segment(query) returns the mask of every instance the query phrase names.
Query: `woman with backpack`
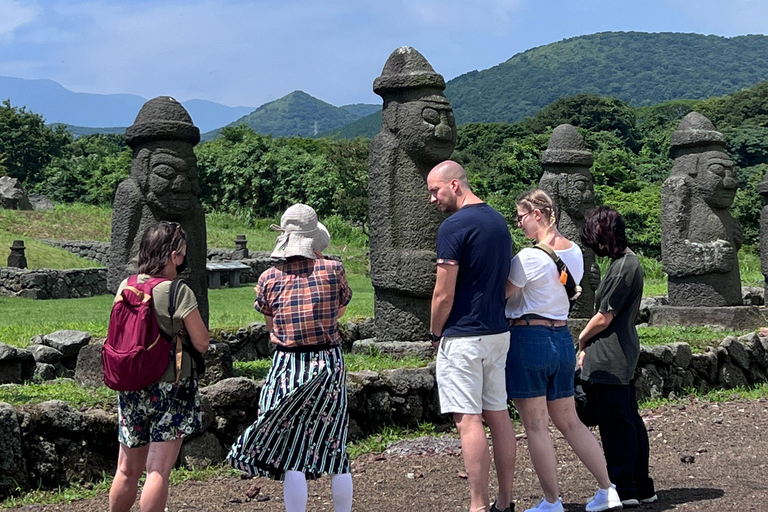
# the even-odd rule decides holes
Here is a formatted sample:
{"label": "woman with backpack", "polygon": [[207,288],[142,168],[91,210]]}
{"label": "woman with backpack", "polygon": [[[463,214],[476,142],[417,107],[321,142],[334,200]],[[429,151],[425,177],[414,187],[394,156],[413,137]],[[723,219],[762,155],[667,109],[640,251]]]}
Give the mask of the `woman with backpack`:
{"label": "woman with backpack", "polygon": [[513,258],[507,284],[508,300],[506,310],[511,336],[506,368],[507,394],[513,400],[527,434],[530,457],[545,495],[537,505],[525,512],[564,511],[557,480],[555,451],[548,430],[550,418],[577,455],[597,480],[599,488],[595,496],[585,507],[588,512],[621,508],[619,497],[609,478],[604,457],[596,438],[577,416],[574,399],[574,372],[576,361],[573,339],[568,329],[569,298],[553,255],[559,256],[576,283],[580,282],[584,272],[582,253],[578,245],[567,239],[558,231],[555,203],[543,190],[533,189],[517,197],[517,221],[525,236],[544,248],[524,248]]}
{"label": "woman with backpack", "polygon": [[579,336],[578,362],[581,367],[587,401],[595,414],[611,479],[616,484],[619,495],[625,507],[635,507],[658,500],[649,471],[649,443],[647,431],[638,409],[634,383],[634,375],[640,352],[639,336],[635,327],[643,291],[643,271],[639,260],[627,245],[624,220],[616,210],[603,206],[587,214],[580,233],[582,242],[593,250],[597,256],[608,256],[612,261],[596,292],[595,301],[595,313]]}
{"label": "woman with backpack", "polygon": [[[158,357],[167,358],[166,368],[159,381],[151,383],[136,391],[120,391],[118,401],[119,452],[117,469],[110,491],[109,502],[110,512],[129,512],[136,500],[139,480],[146,468],[146,478],[140,498],[141,512],[161,512],[165,509],[169,488],[170,472],[177,459],[183,439],[200,428],[202,419],[199,393],[189,353],[183,352],[180,368],[172,351],[166,350]],[[201,317],[193,291],[183,282],[174,287],[177,297],[172,301],[170,295],[172,282],[186,266],[186,233],[179,223],[162,221],[146,229],[140,241],[138,256],[138,275],[129,277],[120,284],[114,303],[128,300],[129,293],[149,301],[147,294],[151,295],[155,318],[162,334],[170,339],[183,328],[195,349],[200,353],[206,352],[209,345],[209,333]],[[175,314],[169,314],[169,305],[175,302]],[[113,309],[111,323],[117,321]]]}
{"label": "woman with backpack", "polygon": [[352,297],[341,262],[324,258],[321,253],[330,244],[330,236],[312,208],[303,204],[296,204],[287,209],[281,218],[281,225],[271,227],[280,231],[272,257],[284,260],[262,273],[258,281],[254,308],[264,314],[271,340],[276,346],[272,365],[261,392],[258,418],[234,443],[227,458],[232,466],[246,473],[283,481],[286,512],[305,512],[308,495],[306,480],[319,478],[323,474],[330,474],[334,511],[350,512],[352,504],[352,481],[346,447],[348,424],[345,366],[340,347],[339,321]]}

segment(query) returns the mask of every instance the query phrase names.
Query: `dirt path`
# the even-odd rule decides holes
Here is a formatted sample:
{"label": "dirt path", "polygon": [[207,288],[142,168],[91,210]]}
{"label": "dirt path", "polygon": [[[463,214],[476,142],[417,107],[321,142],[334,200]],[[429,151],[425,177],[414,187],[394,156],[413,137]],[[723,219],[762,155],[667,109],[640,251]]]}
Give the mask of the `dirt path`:
{"label": "dirt path", "polygon": [[[768,400],[719,403],[693,400],[685,405],[668,406],[643,412],[651,442],[651,468],[660,500],[657,504],[642,506],[638,511],[768,511]],[[448,450],[447,454],[401,456],[371,454],[359,457],[353,463],[356,511],[461,512],[468,503],[468,486],[458,450]],[[266,480],[230,478],[203,482],[190,482],[172,487],[167,510],[173,512],[212,511],[240,512],[251,511],[279,512],[283,509],[281,484]],[[582,511],[596,488],[594,480],[575,457],[558,432],[553,435],[558,456],[560,481],[566,512]],[[518,460],[516,474],[516,497],[518,512],[536,504],[541,494],[528,454],[526,440],[522,435],[518,442]],[[29,506],[18,509],[27,512],[48,512],[66,510],[89,512],[107,511],[107,496],[102,495],[93,499],[76,502],[69,505]],[[329,478],[310,483],[308,512],[331,511]],[[260,491],[252,500],[246,494],[257,487]]]}

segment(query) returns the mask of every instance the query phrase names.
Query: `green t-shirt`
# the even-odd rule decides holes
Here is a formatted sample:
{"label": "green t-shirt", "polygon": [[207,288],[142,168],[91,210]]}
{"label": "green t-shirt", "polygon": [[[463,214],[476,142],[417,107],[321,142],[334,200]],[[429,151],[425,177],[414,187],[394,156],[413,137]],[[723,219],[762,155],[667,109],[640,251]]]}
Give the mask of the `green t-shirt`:
{"label": "green t-shirt", "polygon": [[631,251],[612,261],[596,292],[596,312],[613,313],[614,318],[605,330],[598,334],[588,342],[581,377],[593,383],[628,385],[632,379],[639,357],[639,339],[635,325],[643,290],[643,271],[637,256]]}
{"label": "green t-shirt", "polygon": [[[156,317],[160,328],[166,335],[171,336],[178,332],[183,326],[183,319],[198,307],[194,293],[188,285],[182,281],[178,287],[177,296],[176,311],[172,320],[168,312],[171,280],[160,283],[153,288],[152,295]],[[191,376],[192,361],[188,353],[184,352],[182,359],[182,367],[181,378]],[[175,380],[175,373],[174,360],[169,357],[169,364],[160,382],[171,382]],[[115,301],[120,296],[127,283],[127,278],[120,285],[116,294]],[[145,274],[139,274],[139,283],[143,283],[152,276]]]}

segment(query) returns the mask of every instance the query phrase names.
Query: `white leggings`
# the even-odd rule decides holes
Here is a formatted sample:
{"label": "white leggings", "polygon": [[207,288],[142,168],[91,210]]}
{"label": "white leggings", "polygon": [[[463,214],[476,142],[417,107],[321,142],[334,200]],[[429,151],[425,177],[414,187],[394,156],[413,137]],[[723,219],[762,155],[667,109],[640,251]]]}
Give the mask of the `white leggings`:
{"label": "white leggings", "polygon": [[[284,500],[286,508],[286,512],[305,512],[308,495],[306,480],[304,473],[297,471],[286,471],[284,482]],[[334,512],[351,512],[352,505],[353,487],[352,478],[350,473],[331,475],[331,483],[334,508]]]}

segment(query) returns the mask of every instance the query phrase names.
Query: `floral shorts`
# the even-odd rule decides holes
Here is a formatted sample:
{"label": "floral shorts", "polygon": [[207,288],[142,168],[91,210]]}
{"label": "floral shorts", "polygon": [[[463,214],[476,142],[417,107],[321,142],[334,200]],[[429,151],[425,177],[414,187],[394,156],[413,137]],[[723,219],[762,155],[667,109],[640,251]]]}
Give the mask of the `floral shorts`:
{"label": "floral shorts", "polygon": [[189,378],[181,379],[178,387],[172,383],[162,382],[152,384],[139,391],[120,392],[118,398],[118,437],[120,443],[130,448],[142,447],[151,442],[172,441],[190,435],[201,428],[202,414],[200,404],[200,397],[196,380]]}

